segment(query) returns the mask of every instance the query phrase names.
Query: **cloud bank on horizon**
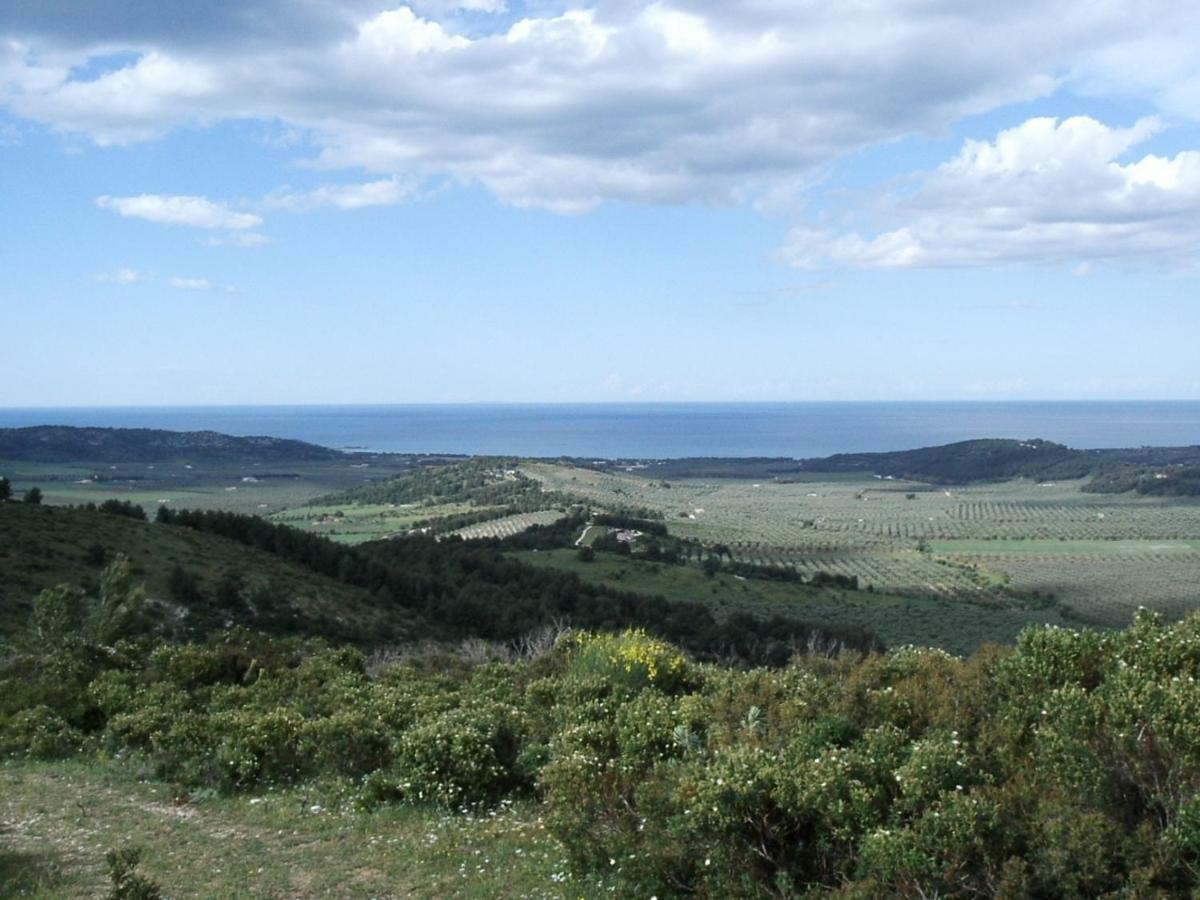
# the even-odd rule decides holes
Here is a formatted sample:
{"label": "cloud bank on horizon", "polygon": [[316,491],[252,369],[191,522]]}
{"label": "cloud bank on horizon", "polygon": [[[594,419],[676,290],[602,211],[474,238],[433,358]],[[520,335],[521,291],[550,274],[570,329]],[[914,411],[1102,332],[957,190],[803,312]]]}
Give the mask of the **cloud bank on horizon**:
{"label": "cloud bank on horizon", "polygon": [[[1200,120],[1200,7],[1158,0],[1129,4],[1065,0],[998,4],[967,0],[879,0],[854,5],[774,0],[612,0],[584,3],[423,0],[387,7],[363,0],[248,0],[238,3],[137,0],[11,0],[0,9],[0,105],[12,116],[103,147],[157,141],[178,130],[249,121],[271,122],[296,134],[295,165],[328,173],[331,182],[307,190],[281,187],[250,199],[159,194],[97,195],[95,203],[122,216],[227,234],[212,241],[255,247],[270,240],[256,231],[272,213],[403,204],[440,185],[480,185],[501,203],[578,215],[610,203],[788,209],[793,226],[778,256],[798,268],[934,268],[1135,258],[1188,263],[1200,233],[1200,151],[1185,146],[1165,155],[1140,150],[1147,141]],[[915,135],[942,135],[966,119],[1052,95],[1137,104],[1153,113],[1129,122],[1087,115],[1030,118],[1016,126],[966,140],[957,154],[899,184],[873,184],[840,212],[804,207],[833,167],[856,154]]]}

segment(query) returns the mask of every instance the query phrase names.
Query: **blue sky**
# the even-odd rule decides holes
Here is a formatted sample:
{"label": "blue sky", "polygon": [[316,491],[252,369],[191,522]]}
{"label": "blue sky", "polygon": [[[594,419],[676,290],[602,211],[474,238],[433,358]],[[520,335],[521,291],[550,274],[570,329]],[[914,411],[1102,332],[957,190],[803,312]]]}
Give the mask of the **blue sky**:
{"label": "blue sky", "polygon": [[353,2],[83,2],[16,0],[0,11],[0,303],[8,337],[0,363],[0,406],[483,401],[1054,399],[1200,399],[1196,260],[1200,223],[1200,15],[1167,3],[982,3],[916,0],[856,4],[853,17],[836,6],[766,0],[505,4],[497,0],[427,0],[408,6]]}

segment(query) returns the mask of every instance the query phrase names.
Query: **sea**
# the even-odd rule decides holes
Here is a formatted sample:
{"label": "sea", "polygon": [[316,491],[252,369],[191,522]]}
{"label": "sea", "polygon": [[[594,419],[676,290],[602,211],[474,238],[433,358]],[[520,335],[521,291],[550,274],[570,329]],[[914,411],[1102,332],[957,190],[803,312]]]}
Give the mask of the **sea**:
{"label": "sea", "polygon": [[210,430],[239,436],[264,435],[297,439],[339,449],[396,452],[597,458],[772,457],[813,458],[837,453],[900,450],[984,437],[1049,439],[1076,448],[1200,445],[1200,401],[1127,401],[1118,402],[886,402],[494,404],[82,407],[0,409],[0,428],[50,424],[178,430]]}

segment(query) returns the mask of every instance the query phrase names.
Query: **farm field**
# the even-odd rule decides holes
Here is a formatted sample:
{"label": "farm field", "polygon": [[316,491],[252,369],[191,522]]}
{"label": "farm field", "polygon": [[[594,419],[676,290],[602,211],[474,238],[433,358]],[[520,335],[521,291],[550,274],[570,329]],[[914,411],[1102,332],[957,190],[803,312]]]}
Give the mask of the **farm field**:
{"label": "farm field", "polygon": [[526,530],[535,525],[549,525],[565,517],[562,511],[553,509],[505,516],[456,530],[452,533],[468,540],[483,538],[505,538]]}
{"label": "farm field", "polygon": [[391,465],[379,461],[352,463],[343,461],[311,462],[188,463],[184,461],[122,464],[78,462],[50,463],[0,460],[0,473],[10,478],[17,495],[35,484],[44,492],[44,502],[55,505],[98,503],[113,497],[140,505],[151,515],[160,503],[174,508],[215,509],[261,514],[298,506],[322,495],[393,476],[408,469],[402,462]]}
{"label": "farm field", "polygon": [[724,547],[734,561],[851,576],[880,592],[974,604],[1061,604],[1060,612],[1076,623],[1116,626],[1127,624],[1138,605],[1150,607],[1176,618],[1200,603],[1200,501],[1082,493],[1079,480],[1046,485],[1023,481],[946,488],[863,476],[825,481],[787,482],[728,480],[662,482],[633,472],[597,471],[547,463],[525,463],[521,469],[548,489],[573,493],[598,506],[622,504],[642,507],[660,513],[672,534],[699,542],[706,551]]}
{"label": "farm field", "polygon": [[478,511],[467,504],[453,503],[427,506],[419,504],[350,504],[328,505],[317,504],[293,507],[267,516],[273,521],[322,535],[343,543],[358,543],[386,538],[407,532],[419,523],[434,518]]}
{"label": "farm field", "polygon": [[985,642],[1010,643],[1027,624],[1067,624],[1055,609],[1034,607],[1008,598],[999,600],[897,595],[889,593],[816,588],[800,584],[739,577],[723,572],[709,578],[696,566],[662,564],[599,553],[592,562],[581,561],[574,550],[520,552],[512,555],[527,563],[572,572],[587,581],[668,599],[705,603],[719,617],[745,612],[766,617],[779,613],[817,624],[854,625],[871,629],[888,647],[910,644],[939,647],[958,654],[967,654]]}

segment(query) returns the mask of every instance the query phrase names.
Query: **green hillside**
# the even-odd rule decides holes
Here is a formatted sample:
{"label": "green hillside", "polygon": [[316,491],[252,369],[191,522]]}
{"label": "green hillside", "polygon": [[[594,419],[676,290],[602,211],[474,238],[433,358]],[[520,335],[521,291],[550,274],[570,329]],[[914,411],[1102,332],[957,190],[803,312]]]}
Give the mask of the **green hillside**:
{"label": "green hillside", "polygon": [[83,509],[0,502],[0,637],[11,635],[27,622],[34,596],[43,589],[62,583],[93,588],[104,565],[118,552],[130,558],[135,579],[145,583],[148,596],[175,611],[183,634],[200,634],[222,628],[230,621],[281,634],[319,634],[363,644],[401,640],[418,636],[417,617],[405,610],[380,608],[368,591],[319,574],[271,554],[210,534]]}
{"label": "green hillside", "polygon": [[0,458],[40,461],[143,462],[183,458],[203,461],[234,460],[245,462],[314,461],[349,458],[349,454],[302,441],[264,436],[237,437],[210,431],[180,432],[155,429],[138,429],[56,426],[45,425],[20,428],[0,428]]}

